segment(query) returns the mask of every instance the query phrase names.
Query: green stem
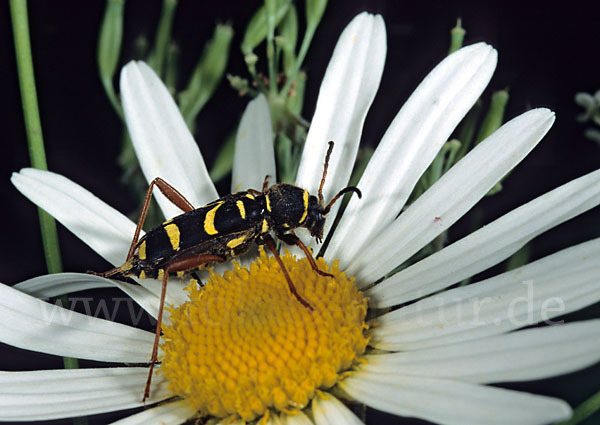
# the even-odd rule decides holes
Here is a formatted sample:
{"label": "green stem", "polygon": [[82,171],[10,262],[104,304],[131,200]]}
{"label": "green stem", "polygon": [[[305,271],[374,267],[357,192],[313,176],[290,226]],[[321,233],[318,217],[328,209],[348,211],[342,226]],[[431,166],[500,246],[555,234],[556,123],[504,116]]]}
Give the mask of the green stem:
{"label": "green stem", "polygon": [[[38,169],[47,170],[47,164],[44,146],[35,84],[29,32],[27,4],[25,0],[10,0],[10,6],[19,81],[29,152],[32,166]],[[60,273],[62,269],[62,264],[55,220],[45,211],[38,209],[44,252],[49,273]],[[64,357],[63,360],[65,368],[78,368],[78,360]],[[86,423],[85,419],[76,418],[73,423],[77,424]],[[62,299],[63,305],[68,305],[68,299]]]}
{"label": "green stem", "polygon": [[162,77],[164,64],[167,53],[167,50],[171,34],[171,30],[177,5],[177,0],[163,0],[163,6],[155,40],[152,63],[157,74]]}
{"label": "green stem", "polygon": [[276,16],[276,4],[274,0],[266,0],[265,3],[267,18],[267,44],[266,44],[268,64],[269,82],[269,94],[275,94],[277,86],[276,79],[276,73],[275,69],[276,67],[275,58],[274,37]]}
{"label": "green stem", "polygon": [[311,26],[306,29],[300,49],[292,70],[288,76],[288,78],[284,87],[280,92],[285,99],[292,85],[296,79],[308,50],[317,27],[315,26]]}
{"label": "green stem", "polygon": [[598,392],[578,406],[574,411],[572,416],[568,421],[561,422],[556,425],[575,425],[580,423],[587,418],[593,414],[600,410],[600,392]]}
{"label": "green stem", "polygon": [[[27,5],[25,0],[10,0],[11,15],[12,19],[18,73],[28,145],[32,166],[39,169],[47,170],[47,165],[43,141],[35,84],[29,34]],[[42,210],[39,210],[40,222],[43,243],[48,271],[52,273],[58,273],[62,271],[62,266],[55,222],[53,218]]]}

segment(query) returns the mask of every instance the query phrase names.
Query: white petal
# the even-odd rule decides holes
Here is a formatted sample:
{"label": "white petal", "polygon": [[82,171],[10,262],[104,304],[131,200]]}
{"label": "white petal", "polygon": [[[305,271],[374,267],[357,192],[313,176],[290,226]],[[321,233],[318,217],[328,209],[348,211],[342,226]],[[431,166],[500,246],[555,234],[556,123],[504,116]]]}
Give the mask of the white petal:
{"label": "white petal", "polygon": [[377,318],[379,325],[373,332],[372,346],[390,350],[412,350],[439,346],[503,333],[543,321],[549,323],[554,318],[593,304],[600,299],[600,238],[564,250],[537,261],[478,283],[445,291]]}
{"label": "white petal", "polygon": [[497,52],[491,47],[483,42],[461,49],[450,55],[434,68],[410,97],[392,122],[369,163],[358,185],[363,194],[363,198],[353,197],[343,215],[329,246],[326,259],[341,258],[340,267],[345,268],[362,249],[366,241],[390,224],[402,208],[420,177],[433,160],[454,129],[479,97],[489,82],[497,63]]}
{"label": "white petal", "polygon": [[327,394],[326,398],[316,397],[313,400],[312,405],[312,409],[316,425],[363,425],[363,422],[341,402],[331,394]]}
{"label": "white petal", "polygon": [[[45,299],[75,292],[97,288],[108,287],[114,287],[120,289],[154,318],[157,318],[160,301],[160,294],[162,283],[154,279],[136,280],[143,283],[143,286],[134,285],[129,283],[104,278],[99,276],[77,273],[61,273],[41,276],[16,284],[12,288],[37,298]],[[180,290],[176,281],[168,283],[165,304],[178,306],[187,300],[184,296],[182,301]],[[169,317],[166,310],[163,317]],[[114,312],[116,315],[116,306]]]}
{"label": "white petal", "polygon": [[367,291],[371,304],[381,308],[413,300],[438,291],[503,261],[536,236],[569,219],[600,204],[600,169],[555,189],[508,213],[464,238],[452,244],[389,278]]}
{"label": "white petal", "polygon": [[148,409],[118,421],[112,423],[111,425],[144,425],[154,423],[164,425],[177,425],[186,422],[188,419],[193,417],[197,412],[189,406],[189,404],[184,400],[168,403]]}
{"label": "white petal", "polygon": [[127,254],[135,229],[136,225],[125,216],[105,203],[88,191],[65,177],[51,172],[29,168],[25,168],[18,173],[12,173],[11,181],[17,189],[38,206],[46,211],[100,255],[114,265],[122,264]]}
{"label": "white petal", "polygon": [[[165,301],[165,305],[178,306],[188,301],[188,294],[184,288],[189,284],[189,280],[184,280],[172,277],[168,279]],[[156,297],[156,308],[157,310],[160,298],[162,290],[162,281],[160,280],[148,278],[149,279],[136,279],[137,282]]]}
{"label": "white petal", "polygon": [[267,99],[261,94],[249,103],[244,112],[237,132],[232,174],[231,192],[235,193],[250,188],[261,191],[265,176],[269,175],[271,184],[276,183],[276,172],[271,119]]}
{"label": "white petal", "polygon": [[75,292],[99,288],[114,287],[113,281],[95,275],[78,273],[58,273],[40,276],[15,284],[12,288],[20,291],[36,298],[45,299]]}
{"label": "white petal", "polygon": [[98,288],[115,287],[121,290],[130,297],[147,312],[153,317],[157,317],[159,298],[144,288],[140,286],[88,274],[76,273],[59,273],[36,277],[16,284],[12,288],[20,291],[36,298],[45,299],[75,292]]}
{"label": "white petal", "polygon": [[[384,65],[387,48],[385,26],[382,16],[362,13],[354,18],[343,31],[336,46],[322,82],[315,111],[305,145],[298,171],[296,183],[313,194],[317,193],[323,170],[323,164],[329,141],[333,140],[335,144],[331,157],[323,194],[326,201],[330,200],[340,189],[347,185],[354,163],[365,118],[379,85]],[[337,203],[330,212],[330,217],[335,217],[341,203]],[[325,235],[331,225],[333,220],[327,220]]]}
{"label": "white petal", "polygon": [[313,425],[313,421],[310,420],[305,414],[300,411],[289,414],[284,414],[280,416],[280,421],[282,425]]}
{"label": "white petal", "polygon": [[[128,129],[143,172],[148,182],[152,181],[155,177],[161,177],[183,194],[192,205],[199,206],[206,204],[219,197],[209,176],[197,145],[167,88],[149,66],[142,62],[131,61],[123,68],[120,81],[122,102]],[[164,214],[168,218],[181,214],[180,210],[156,190],[155,196]]]}
{"label": "white petal", "polygon": [[379,235],[364,246],[364,251],[355,260],[348,269],[349,273],[356,276],[359,281],[370,283],[387,273],[407,259],[455,222],[483,197],[502,177],[525,157],[537,144],[549,129],[554,121],[554,114],[546,109],[536,109],[527,112],[511,120],[478,145],[453,167]]}
{"label": "white petal", "polygon": [[153,346],[154,334],[128,326],[88,316],[44,302],[6,286],[0,284],[0,341],[13,346],[34,351],[62,356],[110,362],[123,362],[140,363],[148,361]]}
{"label": "white petal", "polygon": [[542,425],[569,418],[571,414],[571,408],[562,400],[498,388],[445,380],[419,377],[377,375],[376,379],[371,375],[359,372],[340,383],[340,387],[352,397],[376,409],[402,416],[420,418],[442,425],[504,425],[508,424],[531,425]]}
{"label": "white petal", "polygon": [[[148,368],[138,368],[129,367],[123,368],[83,369],[57,370],[25,372],[0,372],[0,421],[30,421],[82,416],[143,406],[142,399],[148,372]],[[173,396],[166,388],[168,382],[158,375],[153,377],[150,396],[146,404],[154,403]]]}
{"label": "white petal", "polygon": [[600,319],[567,324],[530,329],[435,348],[397,353],[372,355],[366,356],[366,363],[358,368],[364,373],[419,376],[454,379],[476,383],[482,383],[535,380],[572,372],[594,364],[600,360]]}

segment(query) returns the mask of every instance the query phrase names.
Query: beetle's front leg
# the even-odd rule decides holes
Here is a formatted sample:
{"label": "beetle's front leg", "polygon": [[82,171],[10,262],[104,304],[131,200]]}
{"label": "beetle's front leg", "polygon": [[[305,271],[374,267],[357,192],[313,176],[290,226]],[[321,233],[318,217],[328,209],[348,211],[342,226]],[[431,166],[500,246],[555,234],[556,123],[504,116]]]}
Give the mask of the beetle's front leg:
{"label": "beetle's front leg", "polygon": [[289,245],[295,245],[302,249],[306,256],[310,264],[312,269],[317,273],[323,276],[330,277],[335,277],[331,274],[323,271],[321,271],[318,267],[313,257],[311,252],[307,246],[297,237],[293,231],[289,231],[288,233],[277,233],[277,237],[284,242]]}
{"label": "beetle's front leg", "polygon": [[288,284],[290,291],[300,303],[311,311],[313,311],[313,307],[305,300],[299,295],[291,278],[278,252],[276,247],[275,242],[271,236],[267,233],[261,235],[257,240],[258,243],[266,245],[272,253],[277,261],[281,269]]}

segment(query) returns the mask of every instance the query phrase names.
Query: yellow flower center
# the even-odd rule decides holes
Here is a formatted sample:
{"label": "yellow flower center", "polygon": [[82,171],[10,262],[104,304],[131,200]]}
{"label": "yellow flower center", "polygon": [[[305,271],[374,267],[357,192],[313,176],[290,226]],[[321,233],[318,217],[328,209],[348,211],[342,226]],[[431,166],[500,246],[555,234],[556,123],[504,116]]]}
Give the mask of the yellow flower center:
{"label": "yellow flower center", "polygon": [[221,276],[212,272],[206,287],[198,288],[194,282],[188,287],[191,300],[171,311],[171,326],[165,326],[161,372],[169,381],[170,391],[186,399],[201,414],[222,418],[235,415],[247,421],[267,413],[268,409],[288,412],[304,408],[319,389],[327,389],[336,384],[343,372],[351,367],[365,350],[368,341],[364,333],[367,302],[352,280],[339,270],[336,262],[331,268],[321,258],[317,262],[319,269],[330,272],[334,277],[324,277],[313,271],[307,259],[297,260],[287,253],[281,257],[298,292],[315,310],[308,310],[291,293],[275,258],[269,257],[261,249],[261,256],[247,268],[236,265]]}

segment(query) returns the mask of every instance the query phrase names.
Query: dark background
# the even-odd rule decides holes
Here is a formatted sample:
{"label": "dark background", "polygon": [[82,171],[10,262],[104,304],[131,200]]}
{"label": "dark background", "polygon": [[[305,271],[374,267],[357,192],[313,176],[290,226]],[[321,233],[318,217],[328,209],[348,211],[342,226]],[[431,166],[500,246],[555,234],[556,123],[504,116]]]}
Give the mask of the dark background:
{"label": "dark background", "polygon": [[[338,35],[353,16],[364,10],[382,14],[387,26],[388,52],[382,83],[366,123],[361,143],[375,145],[407,97],[431,68],[447,54],[450,28],[460,16],[467,31],[465,44],[486,40],[499,50],[499,66],[485,96],[496,90],[509,87],[511,98],[506,112],[509,119],[532,107],[545,106],[557,112],[557,122],[544,140],[516,169],[506,181],[502,193],[482,201],[486,223],[553,188],[600,167],[600,146],[582,137],[584,126],[574,121],[579,109],[572,100],[576,91],[594,92],[600,88],[599,9],[596,1],[563,2],[559,8],[544,2],[477,2],[335,1],[330,2],[306,59],[308,82],[304,114],[309,120],[314,110],[319,85]],[[137,207],[129,191],[119,183],[120,170],[114,161],[120,150],[121,124],[105,96],[97,73],[96,56],[97,35],[105,4],[101,1],[36,1],[29,4],[32,45],[43,131],[50,170],[67,176],[123,212],[130,213]],[[0,73],[3,128],[0,176],[0,193],[2,197],[2,242],[0,246],[0,283],[12,284],[45,273],[36,209],[8,182],[11,173],[29,165],[16,71],[8,4],[0,5]],[[216,22],[231,22],[236,30],[228,71],[246,77],[246,70],[238,48],[246,23],[259,2],[199,2],[182,0],[177,11],[173,36],[181,48],[181,82],[186,80]],[[240,99],[225,80],[199,117],[195,136],[210,167],[216,148],[239,118],[247,99]],[[599,366],[584,371],[537,382],[511,385],[507,387],[564,398],[574,407],[598,390]],[[533,246],[533,259],[600,235],[600,212],[597,208],[537,238]],[[123,64],[132,59],[134,38],[143,33],[152,41],[161,6],[160,1],[128,0],[126,7]],[[59,233],[65,271],[105,270],[109,265],[59,224]],[[30,353],[0,345],[2,370],[16,370],[60,367],[60,360],[52,356]],[[369,412],[372,423],[425,423]],[[566,318],[575,319],[598,317],[598,304]],[[120,414],[108,414],[94,419],[95,424],[119,419]],[[467,232],[464,220],[450,235],[455,238]],[[118,293],[97,291],[93,296],[118,297]],[[599,413],[583,423],[590,425],[600,422]],[[142,320],[141,326],[151,327],[151,322]],[[226,194],[227,182],[218,188]],[[94,362],[82,362],[85,367]]]}

